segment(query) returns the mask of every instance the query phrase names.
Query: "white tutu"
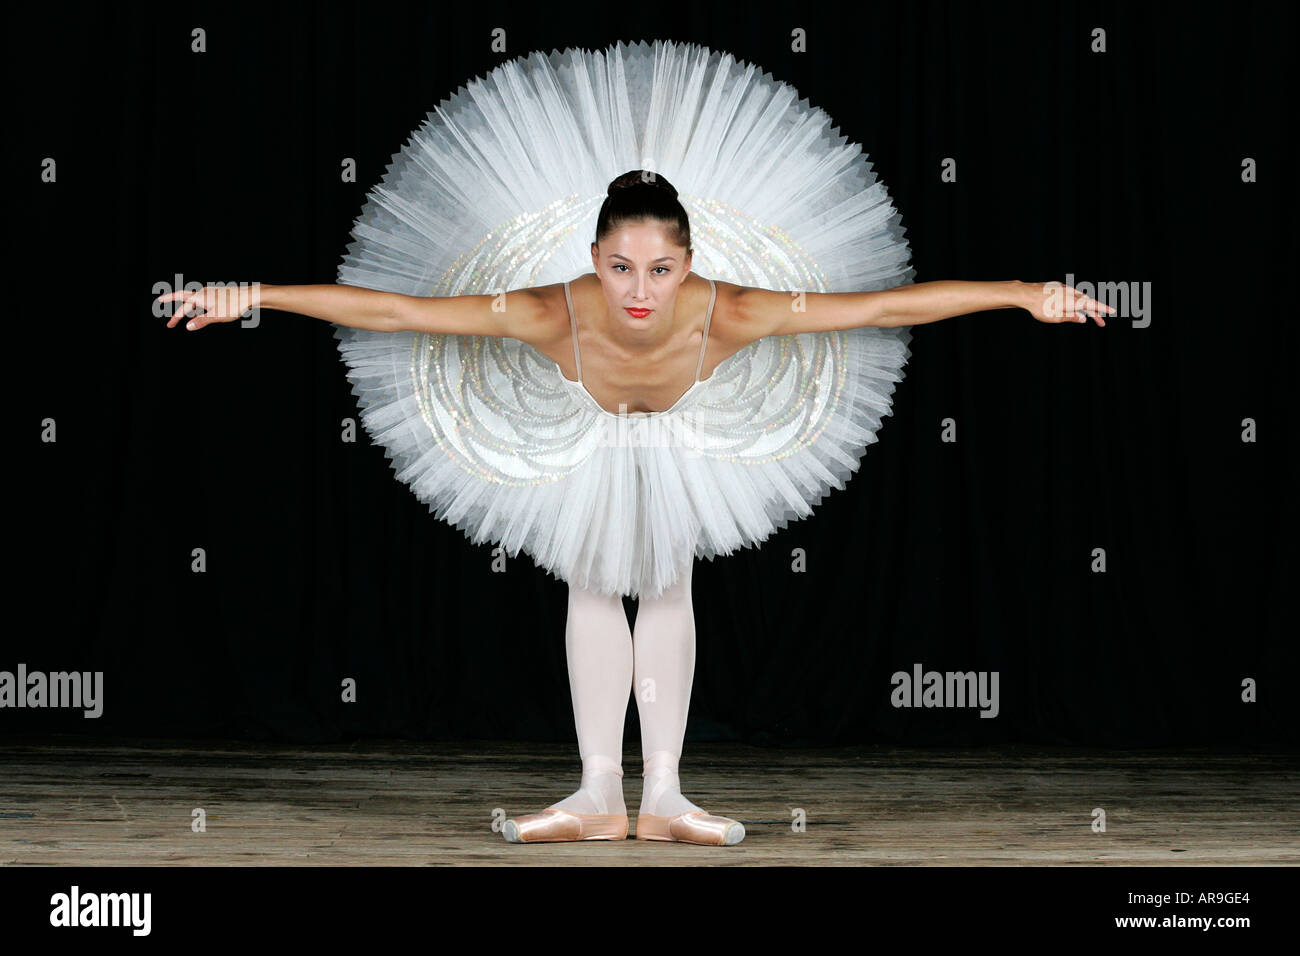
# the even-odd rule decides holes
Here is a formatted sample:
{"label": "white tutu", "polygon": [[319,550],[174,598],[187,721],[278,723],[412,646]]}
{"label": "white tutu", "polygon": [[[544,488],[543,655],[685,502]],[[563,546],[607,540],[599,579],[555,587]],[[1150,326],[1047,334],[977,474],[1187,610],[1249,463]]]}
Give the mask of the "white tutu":
{"label": "white tutu", "polygon": [[[591,271],[589,248],[609,181],[632,168],[655,169],[673,183],[690,218],[695,272],[742,285],[816,292],[873,291],[913,281],[899,217],[861,150],[837,134],[826,114],[799,101],[795,90],[721,52],[657,41],[593,52],[572,50],[509,61],[444,102],[412,136],[368,198],[339,271],[339,283],[422,296],[481,294],[561,282]],[[512,338],[375,332],[335,326],[365,427],[391,458],[396,473],[432,511],[478,543],[497,542],[513,557],[523,552],[562,581],[605,593],[656,596],[675,581],[686,561],[756,545],[792,519],[806,517],[830,488],[842,488],[880,427],[909,354],[910,328],[869,328],[762,338],[731,356],[666,412],[614,415],[533,347]]]}

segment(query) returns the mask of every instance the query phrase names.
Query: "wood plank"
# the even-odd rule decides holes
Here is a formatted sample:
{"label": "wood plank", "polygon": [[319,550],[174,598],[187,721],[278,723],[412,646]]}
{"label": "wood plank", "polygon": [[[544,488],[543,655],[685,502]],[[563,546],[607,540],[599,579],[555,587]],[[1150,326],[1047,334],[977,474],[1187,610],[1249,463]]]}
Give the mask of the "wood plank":
{"label": "wood plank", "polygon": [[[889,748],[774,750],[731,744],[689,744],[681,766],[685,792],[698,805],[746,823],[746,841],[726,848],[635,841],[510,845],[492,827],[494,810],[510,816],[536,811],[567,796],[579,784],[580,766],[574,747],[522,743],[370,741],[330,746],[272,746],[231,742],[10,738],[0,745],[0,863],[8,865],[536,865],[639,865],[656,863],[722,865],[1235,865],[1300,863],[1300,757],[1285,753],[1114,751],[1021,747],[953,751]],[[640,797],[639,754],[625,754],[625,800],[634,817]],[[191,811],[198,806],[207,812],[207,833],[191,832]],[[1108,814],[1105,834],[1090,830],[1094,806]],[[794,808],[807,812],[807,831],[792,831]]]}

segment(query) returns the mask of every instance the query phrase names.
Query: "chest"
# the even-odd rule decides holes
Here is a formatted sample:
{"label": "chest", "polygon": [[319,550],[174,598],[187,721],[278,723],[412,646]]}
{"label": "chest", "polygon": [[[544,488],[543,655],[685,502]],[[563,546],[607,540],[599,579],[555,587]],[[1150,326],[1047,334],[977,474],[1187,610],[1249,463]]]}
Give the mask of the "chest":
{"label": "chest", "polygon": [[578,327],[578,346],[581,363],[581,383],[590,396],[605,410],[615,413],[620,411],[649,413],[660,412],[672,408],[697,381],[697,377],[706,378],[711,370],[701,363],[702,354],[707,361],[702,325],[687,331],[653,352],[642,355],[629,354],[587,335]]}

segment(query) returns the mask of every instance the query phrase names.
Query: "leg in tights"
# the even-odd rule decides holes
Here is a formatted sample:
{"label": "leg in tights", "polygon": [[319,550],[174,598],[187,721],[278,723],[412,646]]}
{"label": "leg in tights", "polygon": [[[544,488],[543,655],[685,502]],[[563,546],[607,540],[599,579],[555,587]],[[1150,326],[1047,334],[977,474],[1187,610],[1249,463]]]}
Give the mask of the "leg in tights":
{"label": "leg in tights", "polygon": [[621,596],[600,594],[570,585],[566,631],[566,651],[574,715],[583,769],[580,790],[551,806],[583,814],[625,814],[621,761],[624,724],[633,671],[632,639]]}
{"label": "leg in tights", "polygon": [[634,686],[642,732],[644,771],[641,813],[670,816],[701,809],[681,795],[678,765],[683,747],[695,661],[695,628],[691,591],[691,581],[694,560],[693,555],[676,583],[657,597],[639,599],[633,634],[634,656]]}

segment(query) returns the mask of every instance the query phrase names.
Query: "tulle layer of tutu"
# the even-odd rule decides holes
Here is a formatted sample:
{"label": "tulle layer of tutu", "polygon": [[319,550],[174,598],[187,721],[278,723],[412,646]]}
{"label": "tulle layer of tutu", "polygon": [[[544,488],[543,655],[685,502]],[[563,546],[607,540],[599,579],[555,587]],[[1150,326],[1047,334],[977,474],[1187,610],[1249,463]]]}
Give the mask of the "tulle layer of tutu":
{"label": "tulle layer of tutu", "polygon": [[[632,168],[654,168],[673,182],[691,218],[695,272],[739,284],[811,291],[868,291],[910,283],[913,274],[898,215],[859,147],[845,144],[823,112],[799,101],[793,89],[722,53],[658,42],[511,60],[442,105],[411,138],[368,199],[338,277],[344,283],[419,296],[477,294],[564,281],[589,271],[596,216],[610,179]],[[762,338],[731,356],[667,413],[620,416],[608,412],[534,348],[513,338],[374,332],[335,327],[366,429],[391,459],[397,475],[439,517],[478,543],[499,543],[510,555],[526,554],[561,580],[602,592],[654,596],[673,584],[688,559],[730,554],[809,514],[828,490],[843,487],[878,432],[909,354],[910,329],[865,328]]]}
{"label": "tulle layer of tutu", "polygon": [[891,408],[891,395],[908,357],[908,328],[853,330],[762,339],[726,360],[668,413],[619,415],[603,409],[579,387],[564,380],[555,364],[519,340],[398,333],[355,337],[342,345],[367,430],[387,451],[397,475],[440,518],[461,529],[475,543],[499,543],[510,555],[526,554],[561,580],[604,593],[656,596],[675,581],[685,559],[723,555],[760,542],[793,519],[805,517],[831,488],[842,489]]}

